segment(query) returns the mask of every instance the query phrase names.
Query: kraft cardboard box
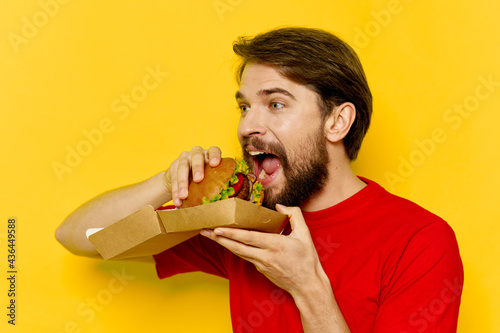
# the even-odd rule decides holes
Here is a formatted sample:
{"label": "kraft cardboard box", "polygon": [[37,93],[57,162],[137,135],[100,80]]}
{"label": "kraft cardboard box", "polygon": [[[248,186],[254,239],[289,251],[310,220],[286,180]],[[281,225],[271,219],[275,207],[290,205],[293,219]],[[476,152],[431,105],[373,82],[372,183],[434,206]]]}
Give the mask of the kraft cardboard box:
{"label": "kraft cardboard box", "polygon": [[232,227],[274,233],[281,233],[287,221],[287,216],[274,211],[237,198],[233,198],[209,204],[187,208],[163,211],[157,211],[151,206],[147,206],[119,221],[88,236],[90,241],[105,260],[141,257],[157,254],[198,234],[201,229],[211,229],[221,226]]}

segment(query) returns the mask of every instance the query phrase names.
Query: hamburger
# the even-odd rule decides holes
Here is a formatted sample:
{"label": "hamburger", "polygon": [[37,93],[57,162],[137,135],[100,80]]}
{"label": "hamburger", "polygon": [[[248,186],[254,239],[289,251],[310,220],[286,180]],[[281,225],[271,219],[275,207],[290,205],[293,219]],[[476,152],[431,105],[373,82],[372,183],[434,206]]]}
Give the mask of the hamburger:
{"label": "hamburger", "polygon": [[198,183],[191,181],[188,188],[188,197],[183,202],[181,208],[193,207],[198,205],[207,204],[230,198],[239,198],[253,203],[258,205],[262,204],[264,196],[264,189],[261,183],[257,180],[257,176],[249,172],[249,168],[244,160],[228,158],[223,158],[217,167],[212,167],[207,164],[204,171],[204,179]]}

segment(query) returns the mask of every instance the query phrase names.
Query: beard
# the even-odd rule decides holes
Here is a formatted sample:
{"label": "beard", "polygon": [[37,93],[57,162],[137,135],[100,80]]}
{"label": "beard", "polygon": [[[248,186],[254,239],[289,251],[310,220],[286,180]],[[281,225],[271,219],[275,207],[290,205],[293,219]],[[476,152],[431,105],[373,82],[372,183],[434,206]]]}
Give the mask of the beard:
{"label": "beard", "polygon": [[[329,158],[326,146],[326,139],[319,130],[317,135],[313,135],[306,139],[294,149],[291,149],[287,152],[281,143],[266,143],[262,140],[258,138],[243,139],[242,148],[249,144],[256,148],[272,152],[272,154],[279,158],[285,180],[281,188],[275,188],[265,189],[263,206],[274,210],[277,203],[287,206],[301,206],[324,188],[329,175],[327,164],[329,163]],[[254,169],[253,159],[244,148],[243,151],[243,157],[249,166]]]}

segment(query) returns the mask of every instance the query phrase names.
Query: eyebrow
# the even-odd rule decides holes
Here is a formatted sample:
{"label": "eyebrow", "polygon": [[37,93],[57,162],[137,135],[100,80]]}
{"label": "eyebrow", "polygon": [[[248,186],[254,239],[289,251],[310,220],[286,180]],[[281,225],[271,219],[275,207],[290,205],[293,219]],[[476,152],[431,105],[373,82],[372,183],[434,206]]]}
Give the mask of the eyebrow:
{"label": "eyebrow", "polygon": [[[276,87],[272,87],[274,88],[263,89],[258,91],[257,94],[259,96],[267,96],[276,93],[282,94],[287,96],[293,99],[294,100],[296,100],[295,96],[288,91],[282,88]],[[237,91],[235,95],[236,100],[237,99],[246,99],[241,91]]]}

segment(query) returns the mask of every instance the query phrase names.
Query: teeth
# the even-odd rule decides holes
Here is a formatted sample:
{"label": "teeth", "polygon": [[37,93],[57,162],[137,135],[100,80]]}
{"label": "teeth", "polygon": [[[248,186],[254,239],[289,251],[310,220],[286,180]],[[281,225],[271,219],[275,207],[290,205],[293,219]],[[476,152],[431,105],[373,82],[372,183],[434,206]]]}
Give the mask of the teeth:
{"label": "teeth", "polygon": [[266,177],[266,172],[263,170],[262,170],[258,177],[260,179],[265,179]]}
{"label": "teeth", "polygon": [[262,155],[260,154],[265,154],[264,152],[260,151],[249,151],[249,154],[253,156]]}

